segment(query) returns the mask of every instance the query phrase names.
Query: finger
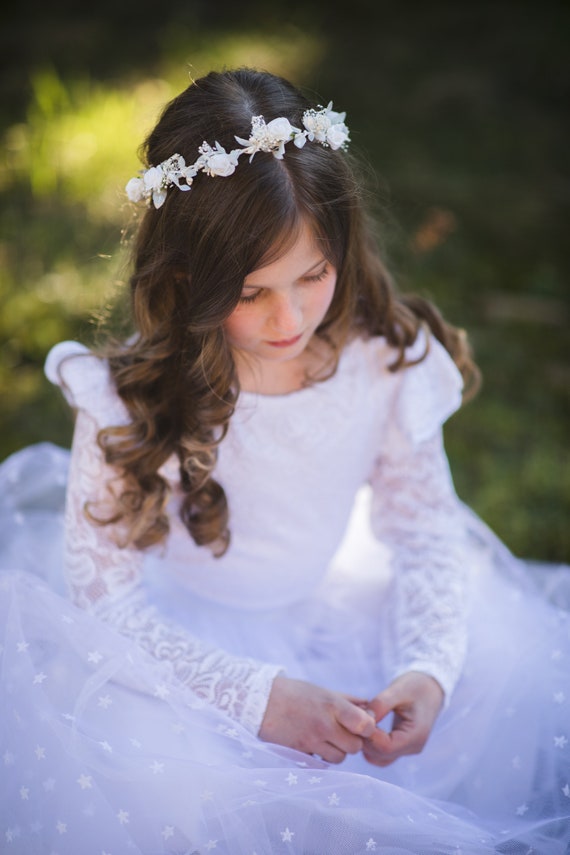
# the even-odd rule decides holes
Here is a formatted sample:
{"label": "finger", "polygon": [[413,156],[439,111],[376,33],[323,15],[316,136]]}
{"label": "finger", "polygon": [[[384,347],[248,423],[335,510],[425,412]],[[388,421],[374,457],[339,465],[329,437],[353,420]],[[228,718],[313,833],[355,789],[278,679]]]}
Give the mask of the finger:
{"label": "finger", "polygon": [[396,699],[388,689],[379,694],[368,703],[368,707],[374,715],[376,722],[380,721],[390,713],[393,712],[398,703]]}
{"label": "finger", "polygon": [[362,738],[356,736],[346,730],[339,725],[334,731],[330,738],[330,742],[346,754],[357,754],[362,750],[364,742]]}
{"label": "finger", "polygon": [[328,742],[321,746],[321,750],[318,752],[322,759],[329,763],[338,764],[342,762],[346,757],[346,753],[331,743]]}
{"label": "finger", "polygon": [[336,715],[337,722],[341,725],[348,731],[356,736],[365,738],[371,736],[375,729],[375,720],[365,709],[341,698]]}

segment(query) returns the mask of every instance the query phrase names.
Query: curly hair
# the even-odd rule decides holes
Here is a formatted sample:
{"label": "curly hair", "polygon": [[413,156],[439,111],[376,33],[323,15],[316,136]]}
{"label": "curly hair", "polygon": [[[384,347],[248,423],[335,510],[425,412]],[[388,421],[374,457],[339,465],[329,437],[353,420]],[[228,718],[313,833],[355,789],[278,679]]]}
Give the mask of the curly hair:
{"label": "curly hair", "polygon": [[[126,341],[111,343],[104,350],[116,388],[132,419],[127,426],[108,426],[100,431],[98,440],[107,461],[122,475],[124,486],[111,519],[94,520],[103,524],[120,521],[126,533],[125,542],[142,549],[165,540],[169,530],[166,506],[170,492],[158,469],[174,454],[179,458],[182,494],[180,516],[197,545],[208,545],[216,556],[225,553],[229,543],[229,514],[225,492],[214,476],[218,446],[226,435],[239,393],[238,375],[222,326],[239,301],[245,276],[278,257],[290,247],[303,224],[308,224],[324,255],[337,270],[337,283],[331,305],[316,334],[330,347],[332,374],[344,345],[353,336],[384,336],[398,353],[392,371],[407,366],[405,349],[414,342],[421,326],[431,331],[448,350],[464,376],[467,390],[476,387],[477,373],[464,332],[448,324],[432,304],[420,297],[398,295],[379,251],[371,215],[366,211],[356,160],[345,152],[308,144],[301,148],[290,145],[283,160],[260,154],[249,164],[242,163],[230,179],[213,180],[202,174],[195,177],[191,192],[170,191],[162,207],[146,209],[133,241],[130,292],[135,334]],[[293,84],[273,74],[245,68],[223,72],[212,72],[192,84],[168,104],[143,146],[142,159],[147,166],[156,165],[176,152],[192,163],[203,140],[233,148],[235,136],[249,137],[252,116],[287,117],[296,126],[311,103]]]}

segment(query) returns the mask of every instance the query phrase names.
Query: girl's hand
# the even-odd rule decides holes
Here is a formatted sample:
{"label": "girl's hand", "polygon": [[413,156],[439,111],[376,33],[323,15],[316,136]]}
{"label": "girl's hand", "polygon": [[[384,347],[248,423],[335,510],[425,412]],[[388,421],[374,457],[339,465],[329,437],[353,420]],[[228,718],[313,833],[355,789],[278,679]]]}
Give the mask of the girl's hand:
{"label": "girl's hand", "polygon": [[267,707],[259,733],[262,740],[283,745],[310,754],[316,754],[329,763],[340,763],[349,754],[355,754],[362,750],[365,738],[370,737],[376,730],[374,718],[362,708],[367,702],[324,689],[304,681],[278,676],[274,680]]}
{"label": "girl's hand", "polygon": [[394,680],[389,686],[366,705],[378,722],[391,712],[394,714],[391,732],[376,728],[372,736],[365,740],[363,750],[364,755],[369,762],[378,766],[387,766],[403,755],[420,753],[425,745],[443,702],[443,691],[437,681],[428,675],[412,671],[404,674]]}

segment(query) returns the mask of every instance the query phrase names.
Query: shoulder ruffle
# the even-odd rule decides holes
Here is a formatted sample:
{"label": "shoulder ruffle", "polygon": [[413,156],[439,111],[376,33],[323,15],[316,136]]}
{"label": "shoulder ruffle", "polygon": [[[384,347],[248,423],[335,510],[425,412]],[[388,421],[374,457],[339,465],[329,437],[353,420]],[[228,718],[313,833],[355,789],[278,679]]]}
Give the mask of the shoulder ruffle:
{"label": "shoulder ruffle", "polygon": [[48,353],[44,367],[45,375],[50,382],[60,387],[67,401],[73,409],[86,411],[101,427],[113,424],[123,424],[129,421],[127,410],[115,391],[106,361],[95,355],[84,345],[76,341],[63,341],[54,346]]}
{"label": "shoulder ruffle", "polygon": [[[450,416],[460,408],[462,400],[463,379],[459,370],[442,344],[432,334],[429,341],[429,349],[425,358],[417,364],[401,370],[401,382],[396,396],[394,413],[397,426],[414,445],[431,438]],[[415,343],[407,351],[407,357],[412,360],[421,356],[426,346],[426,337],[424,333],[420,333]]]}

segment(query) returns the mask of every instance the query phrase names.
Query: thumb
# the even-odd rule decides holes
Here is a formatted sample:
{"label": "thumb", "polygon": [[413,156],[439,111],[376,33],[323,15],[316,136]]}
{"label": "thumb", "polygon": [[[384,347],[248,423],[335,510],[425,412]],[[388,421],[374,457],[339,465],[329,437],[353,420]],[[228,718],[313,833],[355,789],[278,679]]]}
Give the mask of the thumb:
{"label": "thumb", "polygon": [[357,736],[368,738],[376,731],[375,720],[369,712],[354,704],[347,700],[343,699],[338,709],[337,716],[337,721],[347,730]]}
{"label": "thumb", "polygon": [[390,690],[388,689],[381,692],[366,705],[374,716],[377,723],[383,719],[394,710],[397,702]]}

